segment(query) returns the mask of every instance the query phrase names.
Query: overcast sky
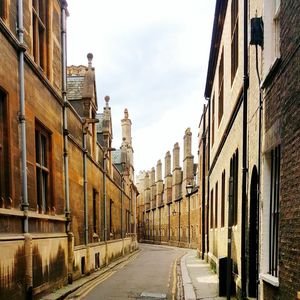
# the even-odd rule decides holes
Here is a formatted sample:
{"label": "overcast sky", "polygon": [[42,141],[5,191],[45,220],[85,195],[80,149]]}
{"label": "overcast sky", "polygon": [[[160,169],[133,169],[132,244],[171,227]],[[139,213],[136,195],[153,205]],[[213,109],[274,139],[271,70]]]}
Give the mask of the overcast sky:
{"label": "overcast sky", "polygon": [[129,116],[132,121],[132,134],[136,175],[141,170],[147,170],[156,165],[158,159],[164,160],[165,152],[172,151],[174,143],[178,142],[183,149],[183,136],[186,128],[190,127],[193,134],[193,153],[197,161],[197,144],[198,126],[205,101],[203,96],[206,76],[215,2],[210,0],[68,0],[70,16],[68,20],[68,65],[87,64],[86,54],[91,51],[94,55],[93,65],[96,71],[98,106],[101,112],[104,105],[104,96],[109,95],[111,99],[110,104],[112,110],[114,139],[113,146],[118,148],[121,144],[121,128],[120,121],[124,115],[124,108],[128,108]]}

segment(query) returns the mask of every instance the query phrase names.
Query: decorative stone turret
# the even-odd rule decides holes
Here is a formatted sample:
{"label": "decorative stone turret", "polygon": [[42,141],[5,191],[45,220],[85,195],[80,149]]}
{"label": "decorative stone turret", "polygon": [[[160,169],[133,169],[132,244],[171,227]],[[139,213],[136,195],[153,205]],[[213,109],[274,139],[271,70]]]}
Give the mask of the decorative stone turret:
{"label": "decorative stone turret", "polygon": [[104,144],[103,142],[104,149],[106,149],[111,148],[113,135],[112,134],[111,115],[111,109],[109,105],[110,98],[109,96],[105,96],[104,98],[105,102],[105,106],[103,109],[103,121],[102,126],[103,138]]}
{"label": "decorative stone turret", "polygon": [[156,190],[155,175],[155,171],[154,167],[153,167],[150,172],[150,182],[151,198],[151,207],[154,208],[156,207]]}
{"label": "decorative stone turret", "polygon": [[194,156],[193,156],[191,151],[192,147],[192,134],[190,130],[190,128],[187,128],[185,132],[184,139],[184,150],[183,169],[183,189],[185,190],[186,185],[191,184],[193,183],[194,177]]}
{"label": "decorative stone turret", "polygon": [[157,177],[156,186],[156,191],[157,205],[163,204],[162,203],[163,199],[162,198],[163,188],[162,171],[162,165],[161,160],[158,160],[156,168]]}
{"label": "decorative stone turret", "polygon": [[129,118],[129,114],[127,108],[125,108],[124,113],[124,117],[121,121],[122,131],[122,143],[121,148],[122,152],[126,153],[126,156],[127,160],[122,163],[126,163],[126,168],[128,171],[128,173],[130,180],[133,180],[134,176],[133,157],[133,153],[131,131],[131,127],[132,123],[130,119]]}
{"label": "decorative stone turret", "polygon": [[178,143],[177,142],[174,146],[173,151],[173,167],[172,186],[172,199],[173,201],[179,199],[182,195],[181,191],[182,177],[182,171],[180,165],[180,148]]}
{"label": "decorative stone turret", "polygon": [[145,194],[144,198],[145,204],[145,209],[148,210],[150,209],[150,187],[149,176],[149,172],[146,172],[144,182],[145,191],[144,189]]}
{"label": "decorative stone turret", "polygon": [[165,156],[165,171],[164,178],[165,182],[164,191],[165,202],[167,203],[172,201],[172,182],[171,163],[171,155],[169,151],[168,151]]}

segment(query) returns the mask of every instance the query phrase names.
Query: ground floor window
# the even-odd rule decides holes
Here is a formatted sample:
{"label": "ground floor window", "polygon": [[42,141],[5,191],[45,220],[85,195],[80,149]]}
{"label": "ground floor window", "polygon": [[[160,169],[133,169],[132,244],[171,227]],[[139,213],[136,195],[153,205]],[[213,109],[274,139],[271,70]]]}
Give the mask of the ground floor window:
{"label": "ground floor window", "polygon": [[280,187],[280,146],[278,146],[271,151],[271,165],[270,188],[270,212],[269,235],[269,273],[273,276],[278,277],[278,261],[279,257],[278,248],[278,243],[279,221],[279,209]]}

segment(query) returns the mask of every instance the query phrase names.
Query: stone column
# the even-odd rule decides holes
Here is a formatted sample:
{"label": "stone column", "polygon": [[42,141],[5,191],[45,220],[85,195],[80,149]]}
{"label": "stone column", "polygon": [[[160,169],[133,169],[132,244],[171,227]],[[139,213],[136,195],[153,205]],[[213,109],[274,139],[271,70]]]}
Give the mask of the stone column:
{"label": "stone column", "polygon": [[181,193],[182,175],[182,171],[180,165],[180,148],[178,143],[177,142],[174,146],[173,151],[173,175],[172,180],[173,178],[172,185],[172,201],[176,200],[182,196]]}
{"label": "stone column", "polygon": [[162,164],[160,159],[157,163],[156,169],[157,175],[156,187],[156,191],[157,205],[163,204],[162,203],[163,199],[162,198],[163,188],[162,171]]}
{"label": "stone column", "polygon": [[190,128],[187,128],[185,132],[184,139],[184,151],[183,170],[183,190],[185,190],[187,184],[193,184],[194,178],[194,156],[193,156],[191,151],[192,147],[192,134],[190,130]]}
{"label": "stone column", "polygon": [[150,182],[151,198],[151,207],[154,208],[156,207],[156,191],[155,174],[155,170],[153,166],[150,173]]}
{"label": "stone column", "polygon": [[145,199],[144,197],[145,201],[145,208],[146,210],[150,209],[150,189],[149,176],[149,172],[146,172],[145,177]]}

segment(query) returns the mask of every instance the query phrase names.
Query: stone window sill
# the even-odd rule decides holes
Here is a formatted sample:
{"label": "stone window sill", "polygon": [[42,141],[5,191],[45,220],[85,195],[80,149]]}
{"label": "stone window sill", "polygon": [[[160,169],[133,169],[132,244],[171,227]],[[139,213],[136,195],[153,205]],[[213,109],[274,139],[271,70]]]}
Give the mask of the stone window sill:
{"label": "stone window sill", "polygon": [[260,277],[260,279],[272,285],[272,286],[279,287],[279,281],[278,277],[275,277],[269,274],[263,273],[261,273],[259,277]]}
{"label": "stone window sill", "polygon": [[261,83],[261,88],[263,89],[267,87],[269,83],[271,78],[276,74],[278,67],[279,66],[281,61],[280,57],[276,57],[272,63],[269,69],[266,73],[266,74],[263,79]]}

